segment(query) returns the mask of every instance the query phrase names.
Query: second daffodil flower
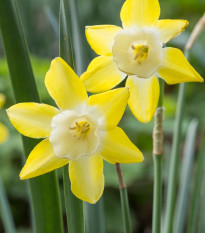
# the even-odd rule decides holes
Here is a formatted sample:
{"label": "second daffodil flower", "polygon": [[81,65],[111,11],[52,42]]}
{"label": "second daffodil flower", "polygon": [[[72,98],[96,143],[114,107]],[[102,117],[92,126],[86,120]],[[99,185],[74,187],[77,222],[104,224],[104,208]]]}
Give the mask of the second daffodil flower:
{"label": "second daffodil flower", "polygon": [[91,47],[99,56],[92,61],[87,70],[81,77],[81,79],[88,91],[96,93],[106,91],[112,88],[118,84],[128,76],[126,84],[130,89],[130,97],[128,103],[133,113],[138,120],[142,122],[149,122],[152,118],[158,102],[159,94],[159,85],[157,76],[163,79],[169,84],[173,84],[185,82],[203,82],[203,80],[186,59],[181,51],[175,48],[166,48],[162,46],[181,33],[187,27],[188,23],[186,20],[158,20],[160,13],[160,8],[158,0],[126,0],[121,10],[121,19],[123,28],[112,25],[86,26],[86,37]]}
{"label": "second daffodil flower", "polygon": [[122,129],[117,126],[124,112],[129,96],[129,92],[128,88],[123,88],[117,89],[104,93],[92,96],[88,98],[86,89],[81,81],[70,67],[61,58],[57,58],[52,61],[51,66],[45,78],[45,84],[50,95],[55,101],[59,109],[46,104],[30,103],[20,103],[10,107],[7,111],[9,118],[16,129],[23,135],[34,138],[45,138],[33,149],[28,158],[25,165],[20,174],[20,179],[26,179],[38,176],[63,166],[69,163],[69,174],[71,182],[71,190],[77,197],[87,202],[94,203],[99,199],[103,192],[104,187],[103,164],[103,159],[111,163],[133,163],[143,161],[143,155],[139,150],[128,138]]}

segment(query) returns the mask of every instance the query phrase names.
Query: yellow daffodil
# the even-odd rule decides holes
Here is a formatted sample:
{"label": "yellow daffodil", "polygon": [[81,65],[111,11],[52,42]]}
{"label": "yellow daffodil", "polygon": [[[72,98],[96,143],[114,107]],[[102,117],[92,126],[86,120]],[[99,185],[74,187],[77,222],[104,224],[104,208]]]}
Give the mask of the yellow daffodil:
{"label": "yellow daffodil", "polygon": [[[5,142],[8,138],[9,133],[8,132],[7,128],[1,123],[0,124],[0,144]],[[0,109],[1,109],[5,102],[5,96],[2,94],[0,94]]]}
{"label": "yellow daffodil", "polygon": [[128,103],[131,110],[137,119],[143,122],[149,122],[152,118],[158,102],[159,94],[159,85],[157,77],[164,79],[169,84],[173,84],[185,82],[203,82],[203,80],[186,59],[181,51],[175,48],[163,47],[166,43],[184,31],[188,24],[187,20],[158,20],[160,13],[160,8],[158,0],[126,0],[121,10],[121,19],[123,28],[112,25],[86,26],[86,38],[91,47],[99,56],[92,61],[88,67],[87,71],[80,77],[87,90],[94,93],[106,91],[114,87],[127,77],[126,86],[130,88],[130,97]]}
{"label": "yellow daffodil", "polygon": [[25,165],[20,174],[20,179],[26,179],[38,176],[65,165],[69,163],[69,173],[72,192],[79,198],[90,203],[94,203],[99,199],[103,192],[104,187],[103,164],[103,159],[111,163],[130,163],[141,162],[143,159],[143,155],[138,149],[128,138],[122,129],[117,126],[124,112],[129,96],[129,92],[128,88],[120,88],[100,94],[88,97],[86,90],[81,81],[70,67],[61,58],[57,58],[52,61],[51,66],[45,78],[45,84],[50,95],[55,101],[59,109],[46,104],[30,103],[20,103],[10,107],[7,111],[9,118],[16,129],[23,135],[34,138],[45,138],[33,149],[28,158]]}

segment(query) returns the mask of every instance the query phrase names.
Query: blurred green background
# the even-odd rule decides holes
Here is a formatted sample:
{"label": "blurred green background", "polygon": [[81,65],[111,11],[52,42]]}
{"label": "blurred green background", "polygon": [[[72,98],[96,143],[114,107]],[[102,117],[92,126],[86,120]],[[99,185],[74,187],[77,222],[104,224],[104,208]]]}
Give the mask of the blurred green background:
{"label": "blurred green background", "polygon": [[[50,62],[54,57],[58,56],[58,20],[59,0],[17,0],[18,5],[31,56],[32,64],[39,92],[43,103],[53,103],[50,98],[44,85],[44,77],[49,68]],[[20,136],[10,123],[5,113],[5,109],[14,104],[14,100],[9,77],[7,66],[2,47],[2,43],[0,43],[0,93],[6,94],[6,102],[3,109],[0,113],[0,120],[9,128],[10,134],[9,140],[4,144],[0,145],[0,171],[11,207],[18,233],[27,233],[31,232],[30,212],[28,201],[28,194],[26,181],[19,181],[19,173],[24,163],[22,153],[22,145]],[[151,233],[152,207],[153,169],[152,156],[152,134],[153,122],[146,124],[139,123],[127,109],[125,114],[120,124],[130,138],[140,149],[144,154],[145,160],[142,164],[122,165],[123,170],[128,188],[131,213],[134,233]],[[82,50],[84,62],[83,70],[85,70],[90,61],[96,56],[86,41],[83,28],[87,25],[108,24],[121,25],[119,14],[122,5],[124,1],[120,0],[78,0],[80,23]],[[184,46],[195,24],[203,14],[205,9],[205,0],[161,0],[161,19],[186,19],[191,23],[186,31],[168,44],[183,49]],[[104,171],[106,183],[105,190],[103,197],[105,216],[106,233],[123,233],[121,210],[120,207],[120,198],[117,178],[114,166],[105,162]],[[196,150],[197,155],[198,146],[205,124],[205,92],[204,84],[190,83],[187,87],[186,104],[183,123],[183,135],[185,135],[190,121],[194,118],[198,119],[200,124],[197,141]],[[165,133],[164,161],[163,168],[164,189],[166,192],[166,182],[168,171],[169,160],[177,97],[178,85],[171,86],[165,85],[165,119],[164,123]],[[192,50],[190,58],[191,63],[200,74],[205,78],[205,32],[197,41]],[[62,176],[60,168],[59,171],[59,178],[62,191]],[[0,232],[4,232],[3,225],[0,217]]]}

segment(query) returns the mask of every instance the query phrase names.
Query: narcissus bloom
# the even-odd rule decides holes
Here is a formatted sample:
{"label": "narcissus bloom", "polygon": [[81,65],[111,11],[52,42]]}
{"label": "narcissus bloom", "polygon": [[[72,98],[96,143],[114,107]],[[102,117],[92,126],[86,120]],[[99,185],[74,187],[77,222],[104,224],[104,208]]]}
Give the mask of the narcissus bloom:
{"label": "narcissus bloom", "polygon": [[99,199],[103,192],[104,187],[103,164],[103,159],[111,163],[129,163],[142,162],[143,156],[139,150],[128,138],[122,129],[117,126],[124,112],[129,96],[129,92],[128,88],[122,88],[89,97],[81,81],[70,67],[61,58],[57,58],[52,61],[51,66],[46,75],[45,82],[46,87],[50,95],[55,101],[59,109],[46,104],[30,103],[20,103],[10,107],[7,111],[9,118],[16,129],[23,135],[34,138],[45,138],[33,149],[28,158],[25,165],[20,174],[20,179],[26,179],[38,176],[65,165],[69,163],[69,174],[71,182],[71,190],[77,197],[87,202],[94,203]]}
{"label": "narcissus bloom", "polygon": [[186,20],[158,20],[160,13],[160,8],[158,0],[126,0],[121,10],[121,19],[123,28],[112,25],[86,26],[86,34],[87,40],[91,47],[99,56],[92,61],[88,67],[87,71],[80,77],[88,91],[94,93],[106,91],[112,88],[118,84],[128,76],[126,84],[130,89],[130,97],[128,103],[131,110],[137,119],[142,122],[149,122],[152,118],[158,102],[159,94],[159,85],[157,77],[164,79],[169,84],[173,84],[185,82],[203,82],[203,80],[186,59],[181,51],[175,48],[163,48],[164,44],[181,33],[187,27],[188,23]]}
{"label": "narcissus bloom", "polygon": [[[9,133],[8,132],[7,128],[1,123],[0,124],[0,144],[5,142],[8,138]],[[2,94],[0,94],[0,109],[1,109],[5,102],[5,96]]]}

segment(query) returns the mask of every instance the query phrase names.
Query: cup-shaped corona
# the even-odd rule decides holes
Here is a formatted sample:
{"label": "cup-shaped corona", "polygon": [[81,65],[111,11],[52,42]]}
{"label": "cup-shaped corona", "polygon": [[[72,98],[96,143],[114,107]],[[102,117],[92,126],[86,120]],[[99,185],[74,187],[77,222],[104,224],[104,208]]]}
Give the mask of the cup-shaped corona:
{"label": "cup-shaped corona", "polygon": [[53,117],[51,124],[52,130],[50,135],[49,140],[53,146],[54,151],[56,156],[60,158],[65,158],[75,160],[83,156],[90,156],[96,153],[98,149],[100,143],[99,132],[101,126],[97,119],[93,119],[93,115],[89,114],[89,110],[86,112],[80,114],[75,111],[71,110],[66,110]]}
{"label": "cup-shaped corona", "polygon": [[116,34],[112,50],[113,52],[113,58],[116,64],[120,70],[128,75],[136,75],[141,78],[148,78],[152,76],[158,69],[162,63],[163,59],[163,53],[161,44],[160,44],[156,34],[152,30],[148,30],[140,29],[135,27],[131,28],[122,30]]}

